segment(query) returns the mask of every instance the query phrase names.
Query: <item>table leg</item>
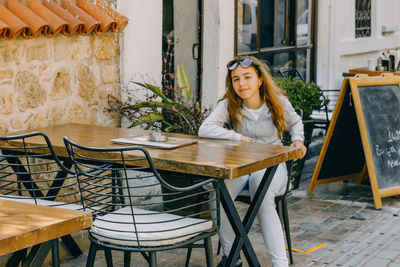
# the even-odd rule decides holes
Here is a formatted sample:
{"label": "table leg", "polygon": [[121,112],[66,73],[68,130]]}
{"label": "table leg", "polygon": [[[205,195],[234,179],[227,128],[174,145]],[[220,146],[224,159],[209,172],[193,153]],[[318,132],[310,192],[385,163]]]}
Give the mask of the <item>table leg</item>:
{"label": "table leg", "polygon": [[221,203],[225,211],[235,233],[236,237],[229,255],[228,258],[228,266],[234,266],[242,249],[250,266],[260,266],[256,255],[247,235],[252,225],[257,214],[274,175],[278,166],[274,166],[267,169],[251,203],[242,223],[236,209],[225,184],[223,180],[219,180],[220,184],[221,199]]}
{"label": "table leg", "polygon": [[53,246],[55,241],[57,241],[57,238],[56,240],[52,240],[33,246],[28,256],[22,266],[25,267],[41,267],[49,251]]}

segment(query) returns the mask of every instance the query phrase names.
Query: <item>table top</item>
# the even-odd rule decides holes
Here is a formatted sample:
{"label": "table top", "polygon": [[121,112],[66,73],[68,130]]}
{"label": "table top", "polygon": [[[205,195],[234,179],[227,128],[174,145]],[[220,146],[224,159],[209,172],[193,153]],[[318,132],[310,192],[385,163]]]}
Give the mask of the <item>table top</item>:
{"label": "table top", "polygon": [[38,244],[88,228],[92,225],[92,218],[90,213],[82,211],[71,210],[53,207],[49,207],[14,201],[0,199],[0,256],[10,253]]}
{"label": "table top", "polygon": [[[200,138],[193,136],[177,134],[169,134],[172,136],[188,138],[197,138],[198,142],[194,144],[169,150],[156,148],[146,148],[149,152],[157,169],[162,170],[219,178],[226,178],[231,179],[282,163],[295,158],[301,155],[301,150],[293,147],[272,145],[257,143],[242,143],[238,141],[210,139]],[[64,157],[68,157],[63,141],[63,137],[66,136],[72,141],[82,145],[96,147],[113,147],[122,146],[111,142],[110,139],[112,139],[134,135],[142,135],[148,132],[143,130],[121,128],[108,126],[101,126],[78,124],[65,124],[21,132],[17,133],[25,133],[35,131],[40,131],[46,134],[51,141],[57,155]]]}

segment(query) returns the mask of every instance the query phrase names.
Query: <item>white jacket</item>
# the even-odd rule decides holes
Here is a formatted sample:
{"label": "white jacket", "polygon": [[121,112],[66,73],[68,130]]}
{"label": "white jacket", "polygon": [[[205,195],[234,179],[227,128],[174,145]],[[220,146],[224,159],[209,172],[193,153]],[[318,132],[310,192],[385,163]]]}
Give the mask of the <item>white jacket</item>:
{"label": "white jacket", "polygon": [[[229,121],[229,117],[227,107],[227,98],[218,103],[216,107],[210,115],[205,120],[199,128],[199,137],[210,138],[227,139],[239,141],[243,135],[252,138],[254,142],[264,143],[276,145],[282,145],[281,141],[278,136],[277,130],[273,122],[270,110],[264,103],[262,107],[263,111],[259,118],[255,120],[251,113],[251,109],[243,108],[244,121],[239,114],[238,119],[242,122],[242,127],[237,126],[235,130],[229,130],[223,127]],[[299,115],[294,110],[292,106],[286,97],[282,96],[282,102],[284,106],[284,117],[291,135],[292,142],[296,140],[304,141],[304,133],[302,121]]]}

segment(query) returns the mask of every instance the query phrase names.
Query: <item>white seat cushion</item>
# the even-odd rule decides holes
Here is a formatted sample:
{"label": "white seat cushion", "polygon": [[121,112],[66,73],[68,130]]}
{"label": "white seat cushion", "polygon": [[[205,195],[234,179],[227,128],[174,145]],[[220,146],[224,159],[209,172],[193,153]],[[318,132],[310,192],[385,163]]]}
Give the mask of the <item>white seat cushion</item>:
{"label": "white seat cushion", "polygon": [[145,210],[137,208],[132,208],[135,215],[136,231],[133,222],[131,207],[126,207],[103,216],[96,217],[90,230],[93,236],[102,241],[119,245],[134,246],[138,246],[138,239],[141,246],[158,246],[169,245],[184,241],[212,228],[212,222],[202,219],[186,218],[176,215]]}
{"label": "white seat cushion", "polygon": [[0,199],[22,202],[27,203],[36,204],[44,206],[48,206],[62,208],[73,210],[83,210],[83,209],[82,205],[61,202],[48,200],[38,199],[36,199],[36,203],[34,198],[30,197],[23,196],[9,195],[1,195],[0,193]]}

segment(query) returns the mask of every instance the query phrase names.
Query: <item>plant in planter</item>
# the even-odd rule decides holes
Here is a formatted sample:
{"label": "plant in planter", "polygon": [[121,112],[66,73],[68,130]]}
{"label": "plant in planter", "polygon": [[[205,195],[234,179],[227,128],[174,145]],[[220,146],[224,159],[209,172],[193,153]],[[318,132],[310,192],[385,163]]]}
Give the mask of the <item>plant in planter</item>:
{"label": "plant in planter", "polygon": [[[315,121],[311,117],[313,111],[318,111],[324,106],[328,104],[329,100],[324,98],[321,88],[313,82],[307,83],[300,80],[289,78],[274,78],[276,84],[286,92],[288,98],[295,110],[301,110],[303,118],[305,140],[304,141],[304,145],[308,148],[310,144]],[[302,170],[304,166],[306,156],[302,159],[297,161],[294,167],[294,171],[292,174],[292,185],[296,189],[299,185]],[[283,145],[290,145],[290,134],[286,131],[283,138]]]}
{"label": "plant in planter", "polygon": [[[165,132],[181,133],[185,134],[196,135],[201,124],[211,111],[208,108],[202,109],[199,102],[191,103],[191,88],[188,78],[182,65],[177,67],[176,73],[174,73],[174,44],[172,40],[168,40],[168,46],[163,56],[163,71],[162,75],[161,88],[152,84],[144,82],[130,81],[140,87],[148,90],[151,94],[144,99],[129,98],[124,102],[115,96],[109,95],[109,110],[117,113],[121,116],[126,118],[131,124],[129,127],[143,126],[144,129],[161,130]],[[176,81],[178,86],[174,86]]]}

